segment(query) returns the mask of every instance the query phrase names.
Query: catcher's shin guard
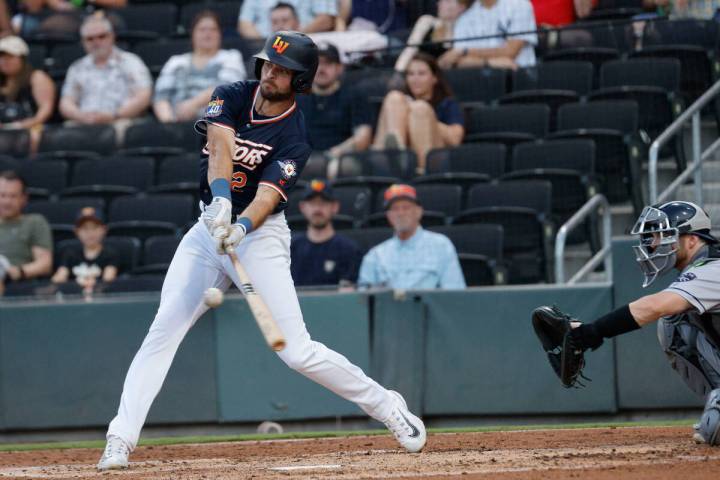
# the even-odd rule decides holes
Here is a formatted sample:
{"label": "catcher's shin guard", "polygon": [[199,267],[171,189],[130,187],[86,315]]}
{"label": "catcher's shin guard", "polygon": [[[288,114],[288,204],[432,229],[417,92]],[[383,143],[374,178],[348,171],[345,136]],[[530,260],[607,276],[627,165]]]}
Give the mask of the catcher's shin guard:
{"label": "catcher's shin guard", "polygon": [[710,392],[707,399],[704,410],[699,422],[695,427],[696,433],[694,438],[701,440],[710,445],[714,446],[720,444],[720,389],[715,389]]}

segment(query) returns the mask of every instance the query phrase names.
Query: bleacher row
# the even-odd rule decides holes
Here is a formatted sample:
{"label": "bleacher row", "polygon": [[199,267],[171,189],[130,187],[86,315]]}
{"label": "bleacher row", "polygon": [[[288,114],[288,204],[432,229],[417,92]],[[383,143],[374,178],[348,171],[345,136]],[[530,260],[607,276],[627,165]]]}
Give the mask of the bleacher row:
{"label": "bleacher row", "polygon": [[[448,235],[456,245],[469,284],[551,282],[551,253],[549,247],[555,230],[596,191],[604,192],[614,203],[630,200],[637,209],[641,206],[640,171],[645,147],[719,72],[714,59],[718,29],[709,22],[657,22],[642,51],[621,48],[617,39],[627,38],[628,24],[619,29],[607,23],[612,49],[598,41],[591,47],[558,50],[544,52],[544,61],[537,66],[511,72],[484,68],[451,70],[445,73],[466,113],[466,138],[461,147],[433,151],[428,157],[426,175],[415,175],[416,160],[412,152],[377,151],[345,155],[340,159],[335,187],[342,207],[336,225],[366,249],[391,235],[381,208],[381,191],[394,181],[414,182],[426,210],[423,223]],[[18,168],[29,182],[32,201],[27,210],[45,214],[54,227],[57,256],[71,239],[71,223],[79,207],[90,203],[106,211],[112,241],[124,248],[131,260],[121,270],[134,273],[111,288],[120,291],[158,288],[168,259],[152,253],[157,245],[172,245],[197,217],[197,169],[199,140],[188,124],[160,124],[148,122],[130,127],[121,146],[110,126],[46,127],[37,157],[27,161],[27,139],[15,132],[0,132],[0,144],[9,157],[0,157],[0,168]],[[168,55],[187,51],[187,39],[166,38],[143,45],[140,29],[126,21],[125,39],[137,52],[155,56],[148,63],[156,74]],[[348,69],[345,79],[378,110],[391,72],[376,69]],[[297,208],[297,199],[302,196],[303,181],[327,176],[328,161],[316,156],[306,168],[286,214],[295,231],[305,226]],[[78,46],[60,44],[44,50],[55,62],[42,61],[62,76],[62,52]],[[571,239],[597,248],[597,235],[590,224]],[[664,153],[675,157],[680,169],[686,160],[680,142]],[[250,54],[249,43],[230,39]],[[603,38],[601,29],[592,29],[593,39]]]}

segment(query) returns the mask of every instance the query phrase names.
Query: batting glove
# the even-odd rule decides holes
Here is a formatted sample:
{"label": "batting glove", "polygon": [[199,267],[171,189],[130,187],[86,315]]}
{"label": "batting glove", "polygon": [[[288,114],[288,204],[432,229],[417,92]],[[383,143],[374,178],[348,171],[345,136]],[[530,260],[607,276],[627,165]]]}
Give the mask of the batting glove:
{"label": "batting glove", "polygon": [[223,252],[228,254],[233,252],[240,242],[245,238],[246,234],[246,227],[241,224],[235,224],[230,227],[230,231],[228,235],[223,239],[222,244]]}
{"label": "batting glove", "polygon": [[[227,236],[231,222],[232,204],[230,200],[224,197],[217,196],[213,198],[212,203],[205,208],[201,215],[201,218],[211,236],[218,237],[223,233]],[[220,230],[219,227],[225,227]]]}

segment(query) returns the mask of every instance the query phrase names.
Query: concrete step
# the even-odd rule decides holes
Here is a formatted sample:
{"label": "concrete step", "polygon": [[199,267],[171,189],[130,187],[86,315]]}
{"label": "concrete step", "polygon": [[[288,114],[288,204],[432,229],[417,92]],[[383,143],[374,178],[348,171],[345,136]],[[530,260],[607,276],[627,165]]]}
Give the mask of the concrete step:
{"label": "concrete step", "polygon": [[612,236],[620,236],[627,235],[637,219],[632,205],[629,204],[611,205],[612,223]]}

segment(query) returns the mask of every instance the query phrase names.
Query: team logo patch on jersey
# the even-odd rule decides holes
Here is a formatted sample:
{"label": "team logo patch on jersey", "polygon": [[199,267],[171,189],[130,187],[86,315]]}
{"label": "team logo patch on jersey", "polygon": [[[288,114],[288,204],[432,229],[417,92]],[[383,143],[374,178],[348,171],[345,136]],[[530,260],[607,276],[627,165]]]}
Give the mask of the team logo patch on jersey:
{"label": "team logo patch on jersey", "polygon": [[693,280],[697,278],[695,274],[691,272],[687,272],[685,273],[680,275],[676,280],[676,282],[688,282]]}
{"label": "team logo patch on jersey", "polygon": [[283,161],[279,162],[280,164],[282,174],[285,179],[289,179],[293,177],[297,174],[297,167],[295,162],[291,160],[286,160],[288,161]]}
{"label": "team logo patch on jersey", "polygon": [[220,115],[222,111],[224,100],[220,99],[216,99],[210,101],[206,110],[206,117],[216,117]]}
{"label": "team logo patch on jersey", "polygon": [[324,265],[324,269],[326,273],[330,273],[335,269],[336,263],[334,260],[325,260]]}

